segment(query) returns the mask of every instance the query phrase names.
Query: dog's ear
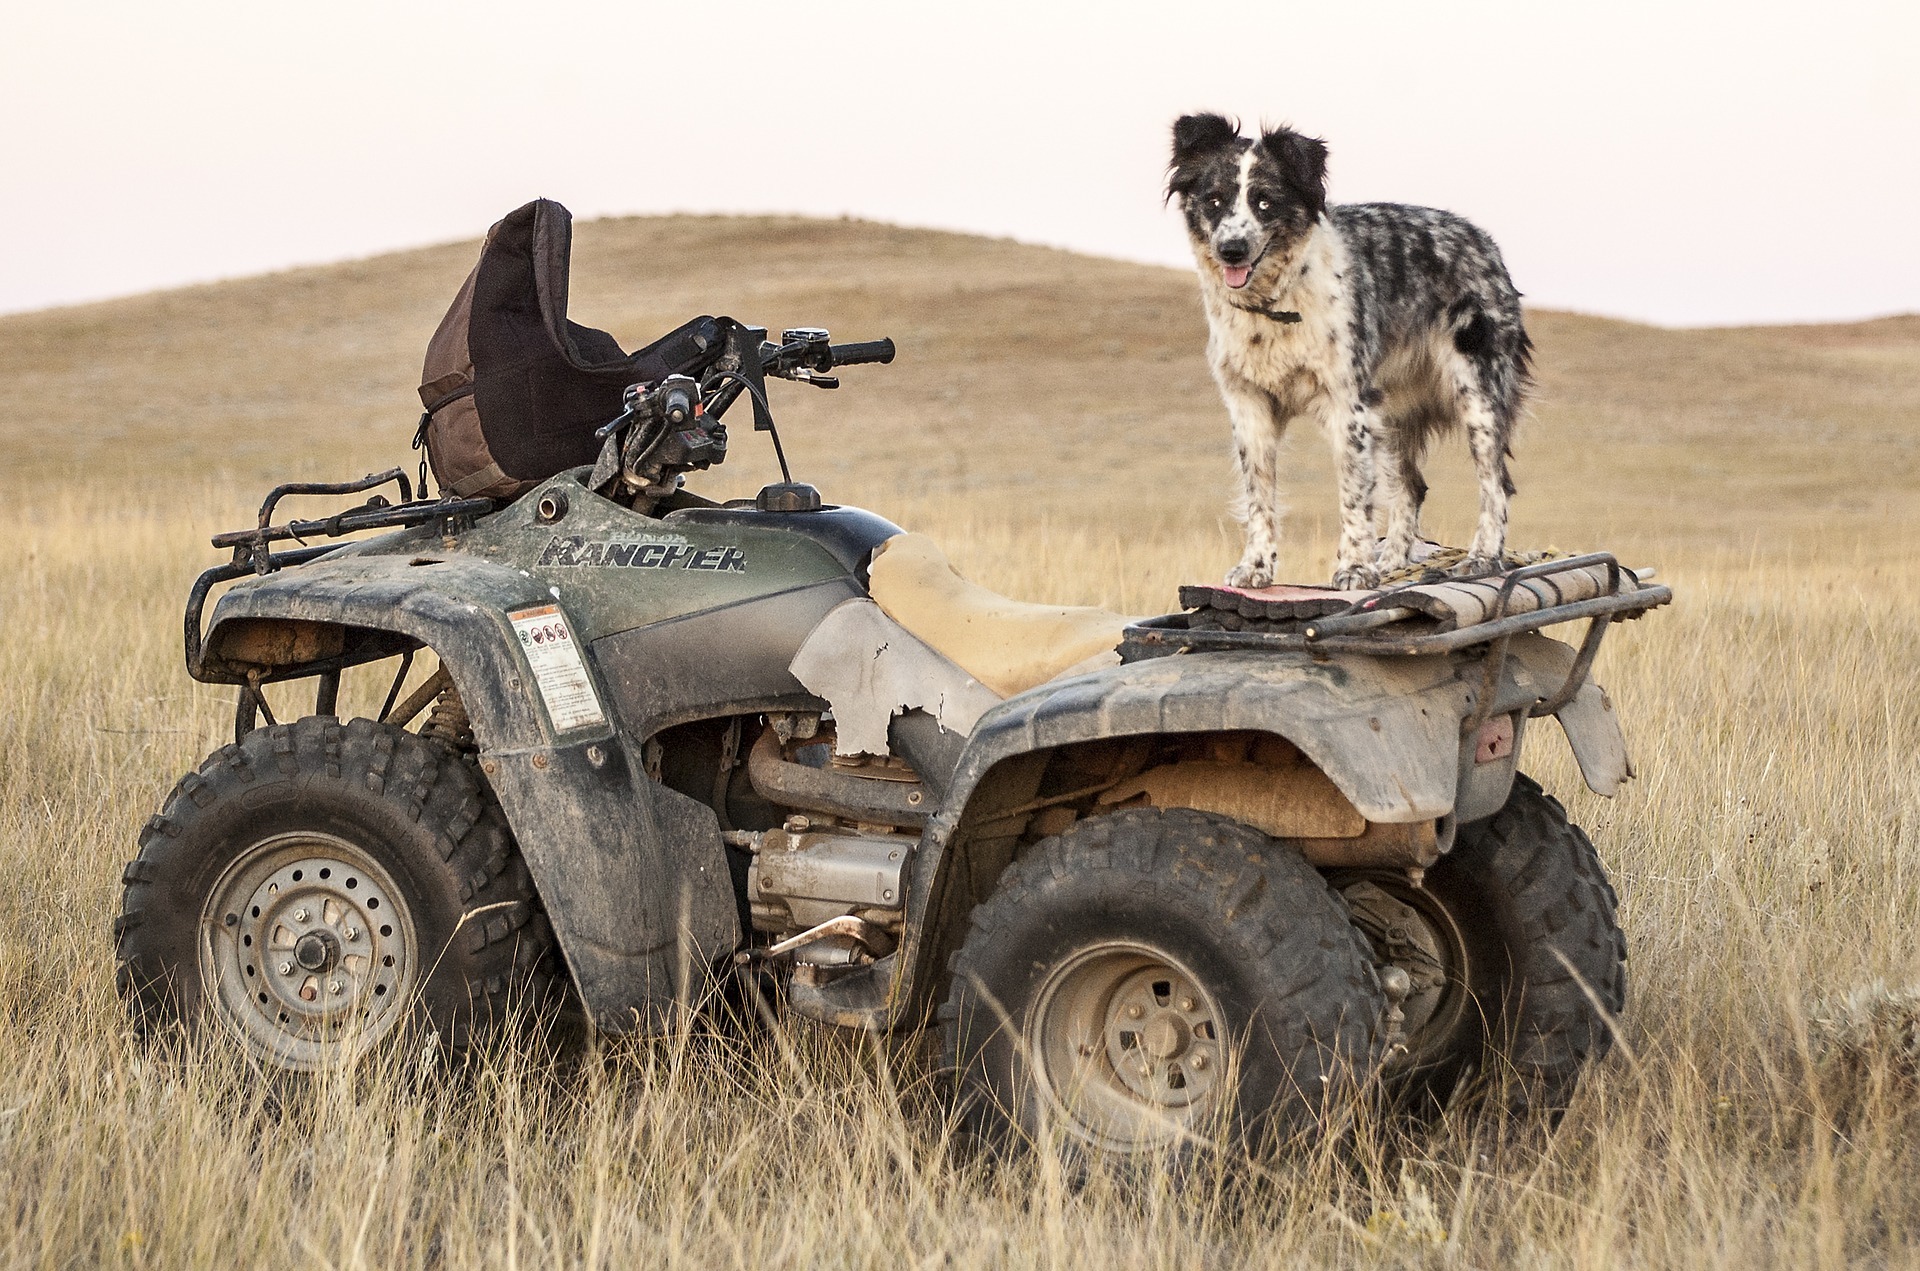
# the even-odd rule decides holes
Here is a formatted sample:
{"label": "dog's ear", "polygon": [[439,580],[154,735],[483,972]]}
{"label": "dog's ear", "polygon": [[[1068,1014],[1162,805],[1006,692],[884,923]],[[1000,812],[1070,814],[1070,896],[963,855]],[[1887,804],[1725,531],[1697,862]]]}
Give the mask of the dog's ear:
{"label": "dog's ear", "polygon": [[1306,136],[1284,127],[1265,132],[1259,144],[1305,200],[1316,217],[1325,208],[1328,149],[1322,140]]}
{"label": "dog's ear", "polygon": [[1167,198],[1190,193],[1197,178],[1196,162],[1239,140],[1238,124],[1218,114],[1204,113],[1179,117],[1173,127],[1173,144],[1167,192]]}
{"label": "dog's ear", "polygon": [[1205,113],[1180,117],[1173,126],[1172,163],[1177,166],[1199,155],[1216,150],[1238,139],[1238,129],[1235,123],[1218,114]]}

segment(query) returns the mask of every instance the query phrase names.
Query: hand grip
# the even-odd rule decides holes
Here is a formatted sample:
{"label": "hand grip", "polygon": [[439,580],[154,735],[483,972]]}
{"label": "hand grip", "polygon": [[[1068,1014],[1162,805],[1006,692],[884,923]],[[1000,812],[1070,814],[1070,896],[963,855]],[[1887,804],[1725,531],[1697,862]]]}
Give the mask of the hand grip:
{"label": "hand grip", "polygon": [[836,367],[863,364],[888,364],[893,360],[895,353],[895,344],[890,338],[874,341],[830,345],[832,365]]}

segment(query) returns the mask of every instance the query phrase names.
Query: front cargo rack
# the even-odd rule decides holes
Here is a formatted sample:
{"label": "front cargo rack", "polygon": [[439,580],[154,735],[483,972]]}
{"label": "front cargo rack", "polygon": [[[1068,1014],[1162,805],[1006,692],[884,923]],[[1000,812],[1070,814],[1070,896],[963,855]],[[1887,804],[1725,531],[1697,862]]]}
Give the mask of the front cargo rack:
{"label": "front cargo rack", "polygon": [[[364,530],[401,528],[439,522],[448,533],[495,509],[494,501],[485,498],[416,500],[411,480],[398,466],[357,480],[337,483],[305,482],[274,486],[262,503],[256,527],[217,534],[211,540],[213,547],[232,549],[232,561],[203,571],[190,590],[184,617],[185,654],[189,671],[200,679],[203,659],[203,609],[213,586],[252,574],[263,576],[285,567],[305,564],[340,548],[338,543],[308,544],[306,540],[316,538],[336,539]],[[342,495],[374,490],[389,484],[397,485],[401,501],[396,505],[377,492],[361,504],[327,517],[272,524],[273,513],[283,497]],[[269,545],[287,540],[302,544],[296,548],[275,553]]]}

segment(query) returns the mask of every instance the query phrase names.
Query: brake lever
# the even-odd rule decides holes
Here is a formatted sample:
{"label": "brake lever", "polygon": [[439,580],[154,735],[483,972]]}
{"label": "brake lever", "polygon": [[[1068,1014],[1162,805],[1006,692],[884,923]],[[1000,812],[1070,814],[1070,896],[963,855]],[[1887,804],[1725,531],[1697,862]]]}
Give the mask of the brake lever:
{"label": "brake lever", "polygon": [[594,437],[599,440],[605,440],[621,427],[631,421],[637,413],[637,406],[632,406],[625,410],[618,416],[596,430]]}
{"label": "brake lever", "polygon": [[818,388],[827,389],[837,389],[840,385],[840,379],[836,376],[822,374],[805,369],[797,369],[788,377],[796,382],[806,383]]}

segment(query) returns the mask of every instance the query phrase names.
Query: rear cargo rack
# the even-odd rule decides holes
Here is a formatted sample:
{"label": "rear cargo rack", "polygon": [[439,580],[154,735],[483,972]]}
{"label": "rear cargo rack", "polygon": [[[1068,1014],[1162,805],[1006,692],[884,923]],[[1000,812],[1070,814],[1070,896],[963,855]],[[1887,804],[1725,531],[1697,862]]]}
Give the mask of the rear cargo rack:
{"label": "rear cargo rack", "polygon": [[[1609,552],[1541,562],[1473,581],[1500,584],[1486,619],[1447,630],[1433,630],[1431,620],[1419,610],[1396,601],[1421,583],[1376,592],[1331,614],[1275,624],[1271,629],[1234,631],[1193,628],[1191,612],[1146,619],[1127,628],[1121,654],[1129,661],[1181,651],[1252,650],[1404,656],[1445,653],[1557,624],[1584,619],[1631,619],[1672,600],[1670,588],[1640,581],[1632,571],[1623,569]],[[1607,582],[1601,595],[1559,603],[1539,604],[1523,612],[1509,612],[1522,584],[1593,567],[1606,570]]]}
{"label": "rear cargo rack", "polygon": [[[1457,583],[1499,584],[1479,621],[1449,627],[1410,603],[1417,590],[1447,585],[1414,583],[1373,593],[1328,615],[1271,621],[1263,630],[1198,629],[1192,624],[1202,614],[1191,611],[1146,619],[1126,627],[1119,651],[1124,663],[1177,654],[1238,651],[1302,652],[1314,655],[1416,656],[1446,654],[1482,645],[1491,645],[1485,668],[1486,688],[1491,689],[1503,671],[1507,644],[1513,636],[1583,619],[1589,623],[1565,685],[1532,708],[1535,716],[1554,713],[1571,700],[1585,681],[1606,629],[1613,621],[1632,619],[1673,600],[1670,587],[1641,581],[1633,571],[1622,568],[1610,553],[1596,553],[1537,563]],[[1553,603],[1543,592],[1557,594],[1558,588],[1527,586],[1589,569],[1605,579],[1596,595]],[[1480,693],[1481,708],[1466,725],[1479,728],[1494,696],[1490,691]],[[1516,598],[1525,594],[1529,608],[1515,613]]]}

